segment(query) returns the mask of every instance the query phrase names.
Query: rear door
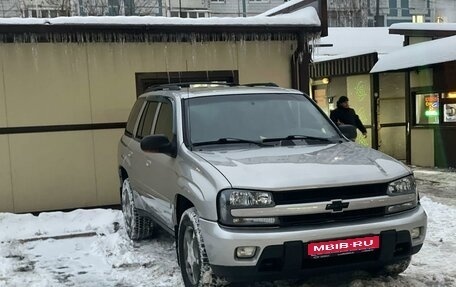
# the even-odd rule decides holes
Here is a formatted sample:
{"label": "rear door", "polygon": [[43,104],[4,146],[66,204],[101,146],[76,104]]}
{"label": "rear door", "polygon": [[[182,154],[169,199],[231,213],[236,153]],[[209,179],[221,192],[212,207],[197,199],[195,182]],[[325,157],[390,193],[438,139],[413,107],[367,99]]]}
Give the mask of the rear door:
{"label": "rear door", "polygon": [[156,114],[159,103],[155,101],[147,101],[140,118],[133,141],[132,139],[129,144],[131,163],[131,171],[129,175],[131,183],[134,189],[140,195],[140,199],[135,201],[138,208],[148,211],[152,211],[148,205],[150,204],[145,204],[145,199],[150,198],[151,191],[146,182],[147,174],[145,153],[140,149],[140,141],[145,137],[152,134],[152,129],[156,118]]}

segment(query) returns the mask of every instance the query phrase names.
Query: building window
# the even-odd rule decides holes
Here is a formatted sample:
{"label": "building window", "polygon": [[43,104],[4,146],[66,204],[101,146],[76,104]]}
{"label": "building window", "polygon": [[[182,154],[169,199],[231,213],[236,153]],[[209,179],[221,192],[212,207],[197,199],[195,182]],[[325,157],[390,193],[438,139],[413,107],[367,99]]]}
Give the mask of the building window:
{"label": "building window", "polygon": [[27,18],[31,17],[34,18],[53,18],[59,16],[66,16],[70,15],[68,10],[64,10],[66,11],[57,10],[52,8],[40,7],[37,9],[30,7],[27,8],[23,10],[23,17]]}
{"label": "building window", "polygon": [[404,16],[410,16],[410,13],[409,0],[401,0],[401,15]]}
{"label": "building window", "polygon": [[427,93],[425,94],[416,94],[416,119],[415,123],[420,125],[423,124],[439,124],[439,93]]}
{"label": "building window", "polygon": [[249,3],[268,3],[271,1],[267,0],[249,0]]}
{"label": "building window", "polygon": [[181,11],[179,14],[179,11],[171,11],[170,16],[171,14],[171,17],[191,18],[203,18],[208,17],[208,11],[188,10],[186,11]]}
{"label": "building window", "polygon": [[413,15],[412,18],[412,22],[415,23],[424,23],[425,21],[425,16],[423,15]]}
{"label": "building window", "polygon": [[443,107],[443,122],[448,123],[456,123],[456,91],[454,92],[445,93],[444,92],[442,101]]}
{"label": "building window", "polygon": [[389,16],[397,16],[398,14],[397,10],[398,10],[397,4],[397,0],[389,0],[389,6],[390,10],[389,12]]}
{"label": "building window", "polygon": [[211,0],[211,3],[225,3],[225,0]]}

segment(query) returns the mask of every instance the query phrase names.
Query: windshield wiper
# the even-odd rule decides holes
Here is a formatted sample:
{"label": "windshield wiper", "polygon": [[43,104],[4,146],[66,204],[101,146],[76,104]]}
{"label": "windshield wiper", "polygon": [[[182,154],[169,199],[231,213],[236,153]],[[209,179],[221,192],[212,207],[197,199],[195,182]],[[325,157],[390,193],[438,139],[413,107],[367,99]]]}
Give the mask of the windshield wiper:
{"label": "windshield wiper", "polygon": [[267,138],[262,140],[262,142],[269,142],[287,140],[313,140],[325,142],[334,142],[334,139],[326,138],[322,137],[318,137],[302,135],[289,135],[285,137],[273,138]]}
{"label": "windshield wiper", "polygon": [[272,146],[270,145],[262,143],[264,142],[249,140],[245,139],[226,137],[228,138],[220,138],[216,140],[212,141],[197,142],[192,144],[192,146],[197,146],[217,144],[230,144],[243,143],[247,143],[254,144],[261,147]]}

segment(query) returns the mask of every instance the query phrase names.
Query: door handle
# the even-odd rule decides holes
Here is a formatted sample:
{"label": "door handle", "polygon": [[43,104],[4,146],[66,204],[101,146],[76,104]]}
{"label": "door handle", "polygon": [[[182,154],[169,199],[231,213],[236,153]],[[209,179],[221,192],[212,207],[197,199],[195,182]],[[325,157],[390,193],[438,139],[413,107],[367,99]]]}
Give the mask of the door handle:
{"label": "door handle", "polygon": [[151,161],[150,160],[146,160],[146,167],[150,167],[151,163]]}

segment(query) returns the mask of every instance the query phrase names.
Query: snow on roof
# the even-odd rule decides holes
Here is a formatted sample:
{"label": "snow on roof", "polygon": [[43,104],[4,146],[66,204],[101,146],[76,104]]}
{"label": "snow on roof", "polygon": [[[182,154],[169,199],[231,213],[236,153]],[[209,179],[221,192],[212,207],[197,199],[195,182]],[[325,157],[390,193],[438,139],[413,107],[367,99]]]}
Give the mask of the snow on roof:
{"label": "snow on roof", "polygon": [[[366,54],[374,52],[381,54],[387,53],[399,49],[403,46],[403,41],[404,37],[401,35],[388,34],[388,27],[369,27],[355,28],[351,27],[343,28],[329,28],[328,30],[328,36],[321,38],[310,44],[317,45],[314,50],[314,62],[317,62]],[[332,44],[332,47],[318,47],[318,45],[324,45],[326,44]]]}
{"label": "snow on roof", "polygon": [[441,31],[456,31],[456,23],[395,23],[397,24],[392,24],[390,27],[391,30],[420,30]]}
{"label": "snow on roof", "polygon": [[264,26],[283,25],[293,25],[320,26],[320,20],[316,10],[312,7],[307,7],[290,14],[273,16],[269,17],[265,16],[247,17],[222,17],[200,18],[157,17],[155,16],[116,16],[86,17],[69,17],[47,18],[40,19],[32,18],[0,18],[0,25],[114,25],[138,25],[177,26],[242,26],[244,25],[249,26],[266,25]]}
{"label": "snow on roof", "polygon": [[386,55],[379,59],[370,72],[370,73],[374,73],[397,70],[401,70],[409,68],[418,67],[456,60],[456,36],[453,36],[444,38],[420,43],[407,46]]}
{"label": "snow on roof", "polygon": [[256,17],[267,16],[275,13],[281,10],[285,9],[294,5],[301,2],[303,0],[291,0],[273,8],[262,13],[254,17]]}

